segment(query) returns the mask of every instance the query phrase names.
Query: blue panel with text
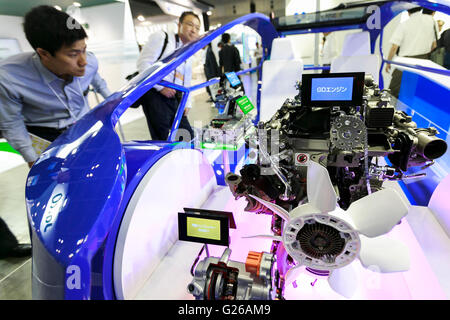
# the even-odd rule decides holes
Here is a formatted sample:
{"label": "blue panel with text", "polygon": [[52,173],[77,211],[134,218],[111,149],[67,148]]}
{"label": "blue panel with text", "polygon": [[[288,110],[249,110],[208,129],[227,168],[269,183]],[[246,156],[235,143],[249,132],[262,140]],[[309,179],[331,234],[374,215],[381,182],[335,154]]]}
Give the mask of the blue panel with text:
{"label": "blue panel with text", "polygon": [[239,78],[238,77],[235,72],[229,72],[225,74],[230,83],[232,87],[235,87],[241,84],[241,82]]}
{"label": "blue panel with text", "polygon": [[311,101],[348,101],[352,100],[353,86],[353,77],[343,77],[341,78],[318,78],[312,79],[311,92]]}

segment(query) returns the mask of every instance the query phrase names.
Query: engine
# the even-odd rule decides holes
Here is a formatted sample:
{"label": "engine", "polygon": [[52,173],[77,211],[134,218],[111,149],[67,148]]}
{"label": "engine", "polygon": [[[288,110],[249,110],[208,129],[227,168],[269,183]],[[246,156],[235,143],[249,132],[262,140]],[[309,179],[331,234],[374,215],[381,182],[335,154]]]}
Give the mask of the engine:
{"label": "engine", "polygon": [[[245,142],[250,150],[247,163],[238,174],[229,172],[224,178],[235,199],[245,197],[247,205],[244,211],[272,215],[271,234],[253,236],[273,239],[270,253],[258,254],[251,252],[245,264],[228,260],[230,249],[226,249],[222,258],[208,258],[198,264],[193,280],[187,290],[198,299],[284,299],[284,289],[294,276],[294,270],[303,266],[312,274],[327,277],[331,287],[344,295],[341,284],[354,281],[352,276],[342,276],[341,270],[358,258],[364,266],[374,263],[380,266],[380,272],[395,272],[407,270],[409,263],[407,247],[383,236],[407,214],[408,208],[396,191],[382,186],[384,181],[408,179],[423,175],[423,173],[407,174],[410,167],[426,168],[434,164],[434,160],[442,156],[447,150],[447,143],[436,136],[439,132],[434,128],[418,128],[410,115],[394,107],[388,90],[381,90],[370,75],[362,73],[342,73],[325,75],[303,75],[302,82],[297,84],[298,94],[292,99],[287,99],[269,121],[259,122],[256,128],[245,132]],[[376,262],[362,252],[367,249],[360,238],[361,233],[386,248],[385,256],[379,256]],[[366,219],[372,214],[378,214],[377,219]],[[392,257],[400,257],[397,263],[391,263]]]}
{"label": "engine", "polygon": [[[247,144],[254,151],[249,155],[254,159],[253,163],[245,165],[238,175],[231,173],[227,175],[226,180],[235,198],[246,196],[248,202],[247,211],[261,213],[270,213],[270,210],[247,195],[252,194],[264,200],[276,203],[288,210],[302,203],[306,198],[306,166],[309,161],[314,161],[326,167],[338,195],[339,206],[345,210],[352,202],[381,189],[384,180],[400,180],[410,178],[405,172],[411,167],[427,167],[446,152],[447,146],[445,141],[436,137],[438,131],[434,128],[418,128],[415,122],[405,112],[397,110],[392,104],[388,90],[381,90],[370,75],[365,75],[361,93],[361,103],[354,104],[322,101],[316,107],[311,99],[310,87],[298,82],[297,88],[300,93],[293,99],[287,99],[269,121],[259,123],[256,132],[247,139]],[[383,157],[388,157],[390,164],[384,163]],[[308,99],[308,103],[303,102]]]}

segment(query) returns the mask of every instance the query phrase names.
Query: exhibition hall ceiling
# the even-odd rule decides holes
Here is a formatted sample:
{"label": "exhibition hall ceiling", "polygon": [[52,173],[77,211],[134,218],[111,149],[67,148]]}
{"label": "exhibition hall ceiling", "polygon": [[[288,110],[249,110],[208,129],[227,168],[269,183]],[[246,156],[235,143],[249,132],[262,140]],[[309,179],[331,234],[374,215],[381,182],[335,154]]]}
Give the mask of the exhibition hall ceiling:
{"label": "exhibition hall ceiling", "polygon": [[[30,9],[36,6],[43,5],[50,5],[52,6],[57,5],[64,10],[68,7],[74,4],[74,0],[2,0],[0,3],[0,15],[20,16],[24,16]],[[117,2],[117,1],[122,2],[119,0],[75,0],[83,7],[87,7]]]}

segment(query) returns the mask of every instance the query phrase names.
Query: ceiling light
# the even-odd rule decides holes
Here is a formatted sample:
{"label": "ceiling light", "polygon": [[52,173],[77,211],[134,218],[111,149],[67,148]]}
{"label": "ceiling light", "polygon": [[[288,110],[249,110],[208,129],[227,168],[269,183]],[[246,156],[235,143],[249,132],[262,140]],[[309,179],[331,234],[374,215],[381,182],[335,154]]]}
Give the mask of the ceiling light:
{"label": "ceiling light", "polygon": [[137,18],[138,20],[142,22],[145,21],[145,17],[141,15],[140,14]]}
{"label": "ceiling light", "polygon": [[62,11],[62,8],[60,6],[56,5],[54,5],[54,8],[60,11]]}
{"label": "ceiling light", "polygon": [[81,4],[78,2],[73,2],[73,5],[77,7],[81,7]]}
{"label": "ceiling light", "polygon": [[212,13],[211,11],[207,11],[207,15],[209,16],[213,14]]}

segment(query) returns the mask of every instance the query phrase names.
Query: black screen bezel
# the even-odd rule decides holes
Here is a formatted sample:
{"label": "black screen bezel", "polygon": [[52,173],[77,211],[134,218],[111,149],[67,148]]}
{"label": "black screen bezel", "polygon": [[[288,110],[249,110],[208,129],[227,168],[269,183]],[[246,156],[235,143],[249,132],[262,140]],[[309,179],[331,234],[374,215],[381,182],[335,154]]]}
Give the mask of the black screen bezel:
{"label": "black screen bezel", "polygon": [[[301,100],[302,106],[315,107],[322,107],[345,106],[360,106],[363,100],[364,84],[365,72],[355,72],[353,73],[339,73],[317,74],[303,74],[302,77],[301,96]],[[352,99],[347,101],[341,100],[313,101],[311,99],[311,95],[312,79],[319,78],[338,78],[341,77],[353,77],[353,84]]]}
{"label": "black screen bezel", "polygon": [[[178,212],[178,224],[179,240],[193,242],[208,244],[225,246],[229,246],[229,239],[230,241],[229,232],[229,217],[224,215],[215,215],[199,213],[192,213]],[[187,236],[187,217],[200,218],[212,220],[216,220],[220,221],[220,240],[216,240],[212,239]]]}

